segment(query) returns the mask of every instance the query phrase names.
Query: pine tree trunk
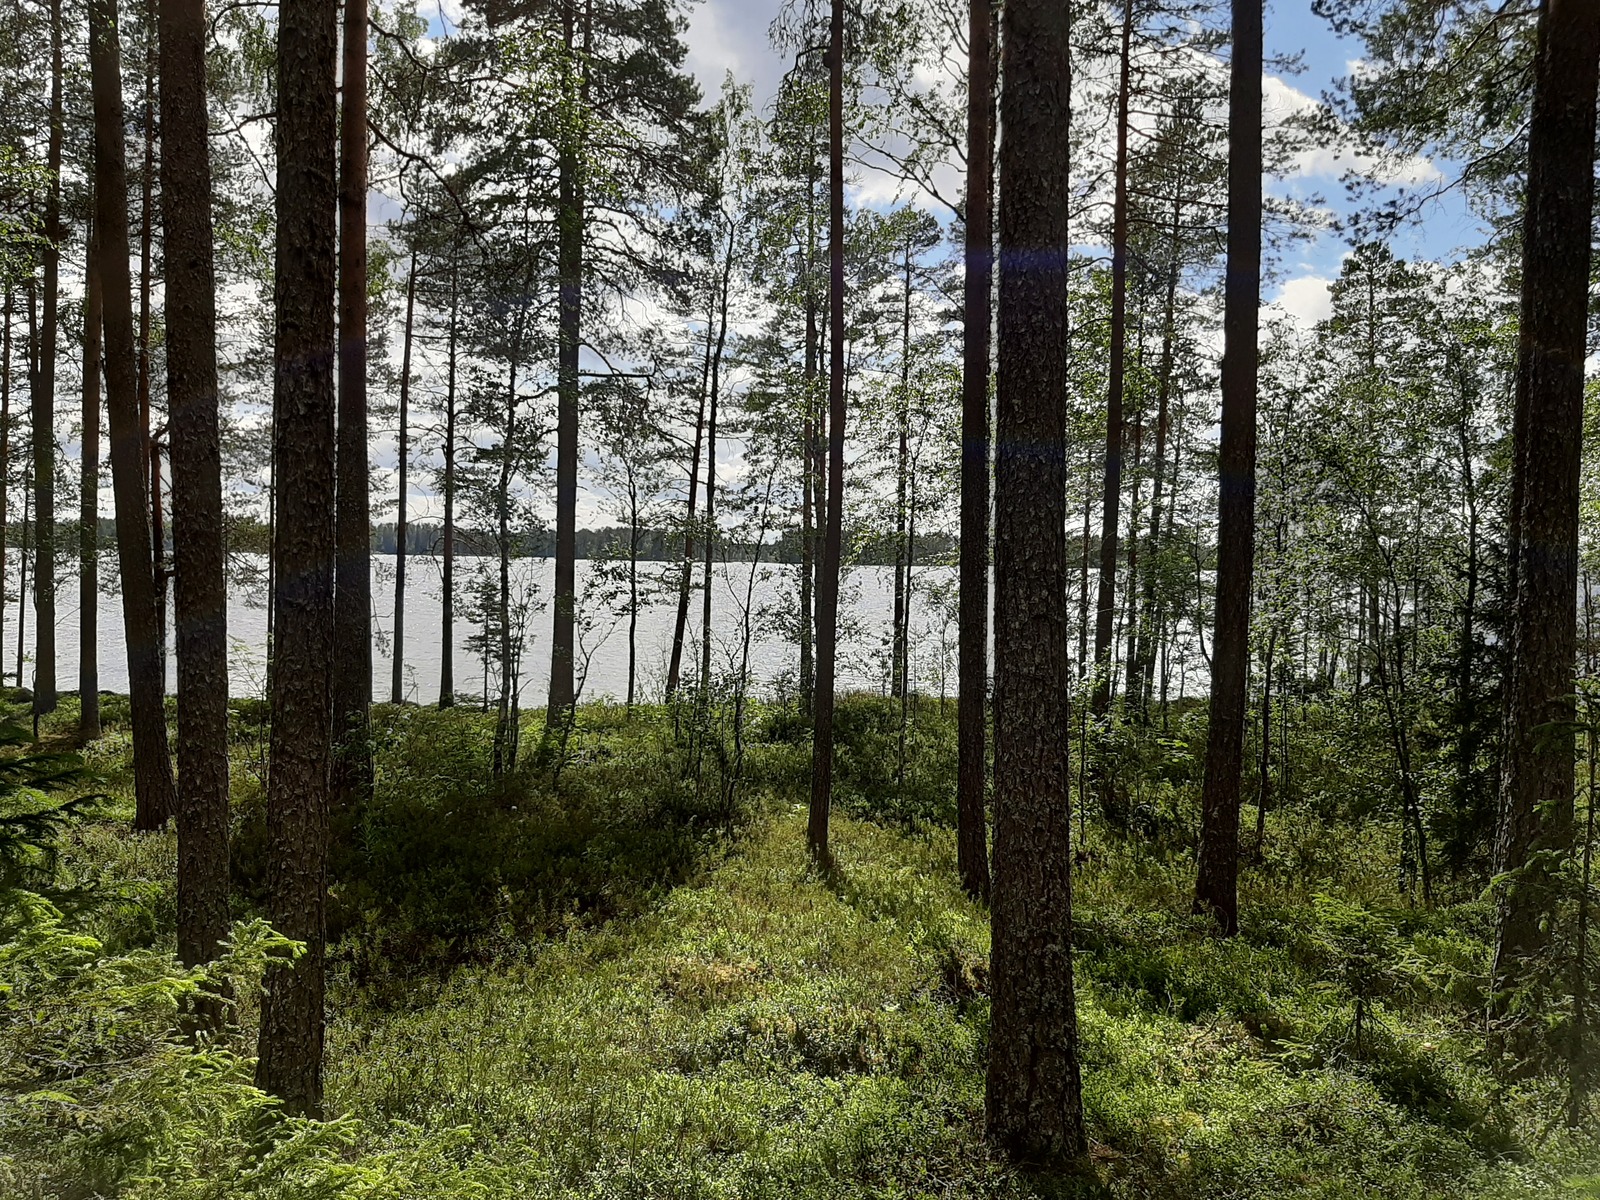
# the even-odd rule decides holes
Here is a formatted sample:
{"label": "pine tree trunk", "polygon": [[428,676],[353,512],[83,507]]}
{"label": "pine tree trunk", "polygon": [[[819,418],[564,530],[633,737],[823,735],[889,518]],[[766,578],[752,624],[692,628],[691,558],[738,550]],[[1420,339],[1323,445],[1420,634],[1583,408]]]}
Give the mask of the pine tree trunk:
{"label": "pine tree trunk", "polygon": [[808,849],[815,863],[830,866],[829,821],[833,759],[837,625],[841,559],[845,417],[845,338],[843,66],[845,0],[832,0],[830,20],[829,69],[829,295],[830,317],[827,504],[826,527],[817,590],[816,683],[812,773],[807,838]]}
{"label": "pine tree trunk", "polygon": [[332,680],[334,758],[332,767],[331,802],[339,810],[355,809],[371,794],[374,773],[369,741],[369,719],[372,690],[370,467],[368,446],[367,359],[367,205],[368,201],[367,94],[368,14],[366,0],[344,0],[342,104],[340,134],[338,316],[338,394],[335,605]]}
{"label": "pine tree trunk", "polygon": [[962,432],[958,620],[958,870],[964,890],[974,897],[987,898],[990,890],[986,792],[986,704],[988,688],[990,355],[993,277],[994,39],[995,12],[990,0],[971,0],[969,19],[968,173],[964,233]]}
{"label": "pine tree trunk", "polygon": [[1597,93],[1597,61],[1600,57],[1600,6],[1581,0],[1547,0],[1540,17],[1529,147],[1515,415],[1513,576],[1510,666],[1506,683],[1506,725],[1494,872],[1516,875],[1499,893],[1493,992],[1503,994],[1550,941],[1545,919],[1554,903],[1556,865],[1542,851],[1560,858],[1570,851],[1573,825],[1574,739],[1547,731],[1571,723],[1576,633],[1579,488]]}
{"label": "pine tree trunk", "polygon": [[1262,0],[1232,0],[1233,47],[1229,104],[1228,221],[1224,327],[1216,616],[1213,634],[1211,700],[1194,911],[1211,916],[1224,936],[1237,932],[1240,787],[1246,705],[1255,528],[1256,407],[1261,244]]}
{"label": "pine tree trunk", "polygon": [[276,930],[306,945],[296,963],[269,968],[262,1005],[257,1084],[280,1099],[290,1114],[321,1114],[324,1024],[324,966],[332,707],[330,668],[333,653],[335,529],[335,391],[334,265],[336,261],[337,7],[335,0],[282,0],[279,9],[278,59],[276,317],[274,392],[278,489],[274,550],[277,617],[271,707],[271,758],[267,808],[269,918]]}
{"label": "pine tree trunk", "polygon": [[1004,8],[1000,164],[999,374],[995,447],[995,815],[992,912],[991,1023],[986,1084],[986,1129],[990,1142],[1023,1162],[1055,1165],[1076,1158],[1086,1150],[1078,1056],[1072,957],[1070,795],[1067,770],[1069,664],[1066,599],[1066,356],[1066,283],[1070,75],[1067,12],[1052,0],[1008,0]]}
{"label": "pine tree trunk", "polygon": [[[802,437],[802,498],[799,597],[799,699],[801,715],[809,719],[814,713],[815,677],[814,644],[815,617],[816,525],[819,478],[815,469],[818,447],[816,399],[820,355],[816,273],[815,171],[807,184],[807,226],[804,256],[805,332]],[[815,156],[808,156],[808,164],[814,164]]]}
{"label": "pine tree trunk", "polygon": [[702,658],[700,677],[701,704],[709,705],[711,686],[713,579],[713,554],[716,541],[715,518],[715,490],[716,444],[722,361],[725,355],[728,326],[728,308],[735,249],[734,241],[730,233],[717,293],[717,335],[711,361],[709,389],[709,417],[707,429],[706,522],[701,650]]}
{"label": "pine tree trunk", "polygon": [[108,415],[130,690],[136,800],[135,828],[160,828],[174,812],[175,800],[164,707],[156,604],[137,397],[137,374],[129,256],[125,131],[116,12],[113,0],[91,5],[90,55],[94,112],[95,222],[99,237]]}
{"label": "pine tree trunk", "polygon": [[174,539],[178,757],[178,953],[191,966],[213,958],[229,929],[229,810],[227,615],[216,339],[216,297],[211,206],[211,176],[204,81],[207,27],[204,0],[162,0],[159,6],[166,335]]}
{"label": "pine tree trunk", "polygon": [[55,446],[54,411],[57,340],[60,245],[64,235],[61,225],[61,177],[64,129],[62,0],[51,0],[49,7],[51,54],[50,110],[46,158],[47,176],[42,240],[43,292],[31,389],[34,532],[34,602],[36,621],[33,711],[35,721],[57,707],[55,580],[56,527],[54,510]]}
{"label": "pine tree trunk", "polygon": [[[553,625],[550,681],[547,699],[546,738],[571,719],[575,698],[574,670],[576,601],[575,564],[576,507],[579,452],[579,356],[581,337],[585,203],[580,150],[574,133],[564,135],[558,158],[558,331],[556,497],[556,554],[554,568]],[[566,87],[566,101],[581,108],[587,96],[586,67],[578,66],[573,25],[573,5],[563,5]],[[588,50],[590,10],[586,4],[582,49]]]}
{"label": "pine tree trunk", "polygon": [[155,594],[160,678],[163,696],[166,690],[168,654],[167,626],[169,569],[167,564],[162,491],[162,459],[159,442],[154,432],[151,388],[152,262],[154,214],[155,143],[156,7],[154,0],[146,0],[146,52],[142,122],[144,137],[144,151],[141,181],[138,341],[138,401],[144,457],[147,461],[152,549],[152,569]]}
{"label": "pine tree trunk", "polygon": [[457,414],[456,393],[458,355],[459,288],[457,250],[452,250],[450,300],[447,337],[447,367],[442,481],[443,519],[441,554],[441,598],[440,687],[439,708],[453,707],[455,701],[454,672],[454,605],[455,471]]}
{"label": "pine tree trunk", "polygon": [[85,270],[82,428],[80,466],[79,587],[79,678],[80,714],[77,740],[86,745],[102,735],[99,705],[98,647],[98,505],[101,418],[100,401],[102,296],[99,273],[97,239],[91,223]]}
{"label": "pine tree trunk", "polygon": [[406,304],[403,331],[401,375],[399,389],[397,469],[398,485],[396,528],[396,564],[391,683],[391,703],[400,704],[404,698],[405,599],[408,531],[409,401],[416,287],[416,247],[413,243],[407,277]]}
{"label": "pine tree trunk", "polygon": [[[1124,16],[1121,33],[1116,128],[1117,147],[1114,173],[1111,318],[1108,375],[1106,441],[1094,653],[1095,679],[1091,710],[1102,722],[1109,709],[1112,688],[1111,659],[1113,640],[1123,464],[1123,409],[1125,369],[1127,286],[1129,123],[1131,76],[1131,42],[1134,13],[1132,0],[1124,0]],[[1096,764],[1094,773],[1105,804],[1108,786],[1101,763]]]}
{"label": "pine tree trunk", "polygon": [[705,430],[707,391],[709,379],[710,331],[708,327],[706,358],[699,398],[691,456],[682,566],[679,582],[678,599],[673,638],[665,686],[665,699],[670,704],[680,687],[683,652],[685,644],[690,594],[695,560],[694,533],[696,522],[699,467]]}

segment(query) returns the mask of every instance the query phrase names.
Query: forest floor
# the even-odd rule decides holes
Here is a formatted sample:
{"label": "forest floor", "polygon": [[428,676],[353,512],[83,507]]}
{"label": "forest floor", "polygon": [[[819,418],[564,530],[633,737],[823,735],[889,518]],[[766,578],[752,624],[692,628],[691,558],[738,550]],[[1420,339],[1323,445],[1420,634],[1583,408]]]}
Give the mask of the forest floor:
{"label": "forest floor", "polygon": [[[658,712],[642,734],[611,711],[591,711],[558,797],[485,790],[470,764],[487,731],[475,716],[392,712],[379,739],[379,799],[347,881],[336,884],[327,1065],[329,1124],[278,1123],[269,1149],[259,1106],[243,1100],[253,1003],[245,993],[233,1039],[203,1071],[142,999],[105,999],[129,1029],[148,1021],[144,1052],[105,1054],[106,1085],[70,1114],[27,1097],[13,995],[109,986],[170,941],[172,835],[129,835],[117,809],[72,831],[61,868],[120,897],[79,919],[98,939],[99,982],[78,980],[24,936],[0,949],[0,1183],[35,1181],[22,1195],[706,1198],[807,1197],[1511,1197],[1600,1195],[1600,1138],[1559,1121],[1564,1086],[1557,1070],[1501,1081],[1483,1049],[1481,1018],[1488,910],[1480,900],[1426,909],[1396,903],[1383,832],[1274,821],[1264,860],[1248,874],[1241,936],[1219,942],[1187,913],[1190,859],[1088,826],[1077,878],[1078,994],[1090,1163],[1081,1179],[1024,1177],[988,1157],[981,1140],[989,936],[986,913],[955,886],[953,835],[938,823],[869,818],[870,804],[834,816],[835,872],[822,876],[806,864],[803,813],[785,779],[799,767],[774,723],[768,750],[751,749],[753,802],[697,825],[693,843],[637,837],[642,819],[658,833],[685,817],[682,791],[652,818],[633,807],[671,726]],[[246,916],[253,888],[251,734],[238,734],[236,878]],[[126,785],[124,751],[114,739],[92,756],[114,793]],[[105,1159],[93,1188],[61,1186],[88,1154]]]}

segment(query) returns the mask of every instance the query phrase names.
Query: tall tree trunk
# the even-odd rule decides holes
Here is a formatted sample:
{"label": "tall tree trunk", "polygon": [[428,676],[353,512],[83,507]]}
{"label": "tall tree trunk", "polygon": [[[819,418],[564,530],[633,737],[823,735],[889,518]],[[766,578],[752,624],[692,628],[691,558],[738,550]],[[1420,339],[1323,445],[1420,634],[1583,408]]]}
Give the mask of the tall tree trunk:
{"label": "tall tree trunk", "polygon": [[151,365],[152,277],[156,125],[155,120],[156,36],[157,6],[153,0],[147,0],[145,11],[145,63],[142,118],[144,150],[141,179],[139,301],[137,344],[138,381],[137,388],[143,455],[147,461],[151,529],[152,561],[162,693],[166,690],[168,651],[167,630],[168,571],[162,492],[162,457],[153,422]]}
{"label": "tall tree trunk", "polygon": [[192,966],[213,958],[229,929],[229,797],[227,620],[216,331],[216,298],[205,67],[207,26],[204,0],[160,0],[160,88],[169,426],[173,501],[179,791],[178,795],[177,938],[180,960]]}
{"label": "tall tree trunk", "polygon": [[1218,555],[1210,717],[1202,797],[1202,817],[1194,910],[1211,916],[1222,933],[1230,936],[1238,930],[1238,834],[1244,722],[1247,702],[1248,639],[1253,577],[1256,435],[1262,196],[1261,192],[1263,0],[1232,0],[1233,47],[1229,107],[1228,218],[1222,381]]}
{"label": "tall tree trunk", "polygon": [[678,601],[673,638],[665,684],[665,698],[669,704],[675,696],[680,685],[683,653],[685,643],[690,595],[695,561],[695,533],[700,460],[705,430],[706,407],[708,395],[711,333],[708,325],[706,349],[689,471],[689,485],[684,534],[682,570],[679,579]]}
{"label": "tall tree trunk", "polygon": [[292,964],[273,965],[266,974],[256,1079],[260,1087],[280,1098],[290,1114],[321,1115],[324,1024],[324,960],[332,710],[330,667],[334,648],[335,471],[334,310],[336,246],[337,6],[334,0],[282,0],[279,9],[276,228],[275,459],[279,476],[278,513],[274,541],[277,622],[271,708],[271,761],[267,805],[269,917],[276,930],[305,944],[304,953]]}
{"label": "tall tree trunk", "polygon": [[17,643],[15,680],[17,688],[22,689],[23,679],[28,579],[29,552],[31,548],[31,463],[25,468],[24,489],[24,507],[19,548],[20,558]]}
{"label": "tall tree trunk", "polygon": [[85,274],[82,431],[80,464],[79,589],[79,682],[80,710],[78,740],[85,744],[101,737],[98,661],[98,502],[100,455],[100,397],[102,296],[99,271],[97,238],[91,222]]}
{"label": "tall tree trunk", "polygon": [[[1147,710],[1152,694],[1156,654],[1148,639],[1153,635],[1164,643],[1166,620],[1163,587],[1158,597],[1158,568],[1162,560],[1164,545],[1161,535],[1166,474],[1166,450],[1169,428],[1169,412],[1175,356],[1176,298],[1179,269],[1179,237],[1181,214],[1181,199],[1175,199],[1171,231],[1172,259],[1168,269],[1159,375],[1151,518],[1148,537],[1151,559],[1144,576],[1144,623],[1147,634],[1142,650],[1138,688],[1140,706]],[[1181,197],[1181,180],[1176,194]]]}
{"label": "tall tree trunk", "polygon": [[829,822],[833,760],[837,626],[841,560],[845,417],[845,246],[843,77],[845,0],[831,0],[829,52],[829,296],[830,318],[827,504],[825,537],[817,587],[816,684],[812,774],[807,839],[810,855],[818,864],[830,865]]}
{"label": "tall tree trunk", "polygon": [[707,429],[706,520],[701,646],[702,659],[700,676],[701,704],[709,705],[711,684],[713,580],[713,553],[717,539],[715,526],[716,444],[722,362],[726,347],[729,295],[735,250],[734,238],[730,232],[718,287],[716,321],[717,335],[711,361],[709,392],[709,417]]}
{"label": "tall tree trunk", "polygon": [[499,458],[499,477],[495,495],[497,524],[498,582],[496,619],[499,647],[500,683],[492,758],[492,772],[497,778],[515,769],[517,755],[520,716],[517,703],[518,648],[513,646],[512,629],[510,564],[512,541],[510,522],[510,504],[512,472],[516,451],[516,413],[518,397],[518,367],[526,309],[519,309],[512,338],[504,429]]}
{"label": "tall tree trunk", "polygon": [[[574,682],[576,591],[575,574],[576,499],[579,452],[579,361],[584,261],[585,203],[581,156],[575,133],[564,134],[558,157],[558,321],[556,523],[551,671],[547,702],[546,738],[570,719],[576,696]],[[563,5],[565,101],[581,108],[587,97],[587,66],[579,65],[574,30],[574,2]],[[592,0],[586,0],[582,50],[588,50]]]}
{"label": "tall tree trunk", "polygon": [[904,698],[906,690],[906,664],[908,649],[906,634],[909,599],[907,581],[908,472],[910,432],[910,351],[912,243],[909,234],[903,249],[903,291],[900,376],[896,410],[897,433],[894,586],[891,640],[891,696],[897,699]]}
{"label": "tall tree trunk", "polygon": [[1065,519],[1066,276],[1070,81],[1067,8],[1050,0],[1008,0],[1004,7],[1000,222],[999,356],[995,492],[995,810],[991,1029],[986,1084],[986,1129],[991,1142],[1023,1161],[1059,1164],[1085,1152],[1072,962],[1070,795],[1067,769],[1070,670],[1067,641]]}
{"label": "tall tree trunk", "polygon": [[454,669],[454,606],[455,470],[457,413],[456,392],[458,356],[459,281],[457,247],[451,251],[450,304],[447,335],[447,366],[442,484],[443,511],[441,580],[440,709],[451,707],[455,704]]}
{"label": "tall tree trunk", "polygon": [[125,132],[115,0],[91,4],[90,55],[94,114],[95,224],[99,241],[108,411],[133,734],[137,829],[159,829],[174,812],[175,797],[165,718],[154,581],[139,419],[129,253]]}
{"label": "tall tree trunk", "polygon": [[404,627],[408,523],[409,405],[416,285],[416,246],[413,242],[408,271],[399,393],[397,469],[398,485],[396,528],[396,565],[391,684],[391,703],[400,704],[404,698]]}
{"label": "tall tree trunk", "polygon": [[349,810],[370,797],[374,772],[369,741],[369,719],[372,691],[370,466],[368,447],[367,358],[367,204],[368,200],[367,105],[368,10],[366,0],[344,0],[342,94],[338,204],[338,357],[335,610],[332,686],[334,752],[330,800],[336,809]]}
{"label": "tall tree trunk", "polygon": [[816,255],[815,154],[808,156],[806,242],[804,250],[805,337],[802,436],[802,509],[799,596],[799,697],[801,714],[809,719],[814,714],[815,676],[814,646],[815,612],[816,534],[820,479],[815,466],[819,453],[817,400],[820,351],[819,315],[816,290]]}
{"label": "tall tree trunk", "polygon": [[53,712],[57,705],[55,582],[56,525],[54,509],[55,445],[54,412],[57,339],[60,245],[64,235],[61,220],[61,178],[64,125],[62,0],[51,0],[49,8],[51,55],[50,111],[46,159],[47,180],[44,213],[42,308],[31,388],[34,531],[34,603],[36,618],[33,718]]}
{"label": "tall tree trunk", "polygon": [[[1131,41],[1134,18],[1133,0],[1124,0],[1124,17],[1121,32],[1113,208],[1111,320],[1108,371],[1106,443],[1094,655],[1096,673],[1091,706],[1096,717],[1103,720],[1110,706],[1112,680],[1111,673],[1123,463],[1123,411],[1126,334],[1128,221],[1129,115],[1131,80]],[[1105,800],[1106,777],[1101,764],[1096,764],[1095,772]]]}
{"label": "tall tree trunk", "polygon": [[1506,726],[1494,873],[1515,875],[1499,893],[1493,991],[1502,997],[1549,941],[1546,918],[1554,902],[1554,866],[1547,851],[1563,857],[1572,845],[1574,739],[1549,735],[1548,728],[1571,725],[1576,626],[1579,484],[1600,28],[1600,6],[1580,0],[1548,0],[1541,11],[1531,120],[1515,411],[1513,575],[1510,670],[1506,685]]}
{"label": "tall tree trunk", "polygon": [[972,0],[969,15],[968,173],[964,233],[962,436],[960,495],[960,552],[958,590],[958,870],[963,888],[974,897],[987,898],[990,890],[986,796],[986,703],[988,688],[990,355],[993,277],[994,41],[995,12],[991,0]]}

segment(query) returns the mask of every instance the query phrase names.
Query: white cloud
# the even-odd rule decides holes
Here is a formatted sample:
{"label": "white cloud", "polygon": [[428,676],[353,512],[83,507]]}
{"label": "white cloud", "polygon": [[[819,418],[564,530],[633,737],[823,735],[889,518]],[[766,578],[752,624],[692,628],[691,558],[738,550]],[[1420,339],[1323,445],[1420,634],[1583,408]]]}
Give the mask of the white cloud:
{"label": "white cloud", "polygon": [[1287,280],[1269,306],[1285,314],[1302,327],[1308,328],[1329,317],[1332,311],[1330,287],[1333,280],[1315,275],[1309,275]]}

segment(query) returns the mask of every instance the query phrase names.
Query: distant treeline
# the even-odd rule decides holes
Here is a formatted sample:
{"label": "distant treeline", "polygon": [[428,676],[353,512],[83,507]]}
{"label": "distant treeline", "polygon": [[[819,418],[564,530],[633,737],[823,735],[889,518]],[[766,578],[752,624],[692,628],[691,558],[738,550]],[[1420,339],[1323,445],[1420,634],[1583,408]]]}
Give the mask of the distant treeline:
{"label": "distant treeline", "polygon": [[[630,531],[625,527],[576,530],[576,558],[591,560],[628,558]],[[680,532],[658,529],[639,530],[637,559],[650,562],[677,561],[684,551]],[[893,566],[894,546],[892,537],[870,537],[856,540],[846,537],[846,561],[867,565]],[[406,530],[407,554],[426,555],[437,553],[442,543],[442,527],[434,523],[408,523]],[[512,553],[519,557],[554,557],[556,532],[552,529],[528,530],[519,535]],[[956,542],[943,534],[918,536],[915,557],[919,563],[955,562]],[[494,538],[489,533],[457,527],[455,538],[456,553],[465,556],[485,556],[499,553]],[[800,534],[789,529],[775,542],[760,548],[763,561],[798,563],[801,559]],[[755,560],[757,547],[752,543],[722,538],[715,550],[719,560],[747,562]],[[387,522],[374,525],[372,546],[375,553],[395,554],[397,525]]]}

